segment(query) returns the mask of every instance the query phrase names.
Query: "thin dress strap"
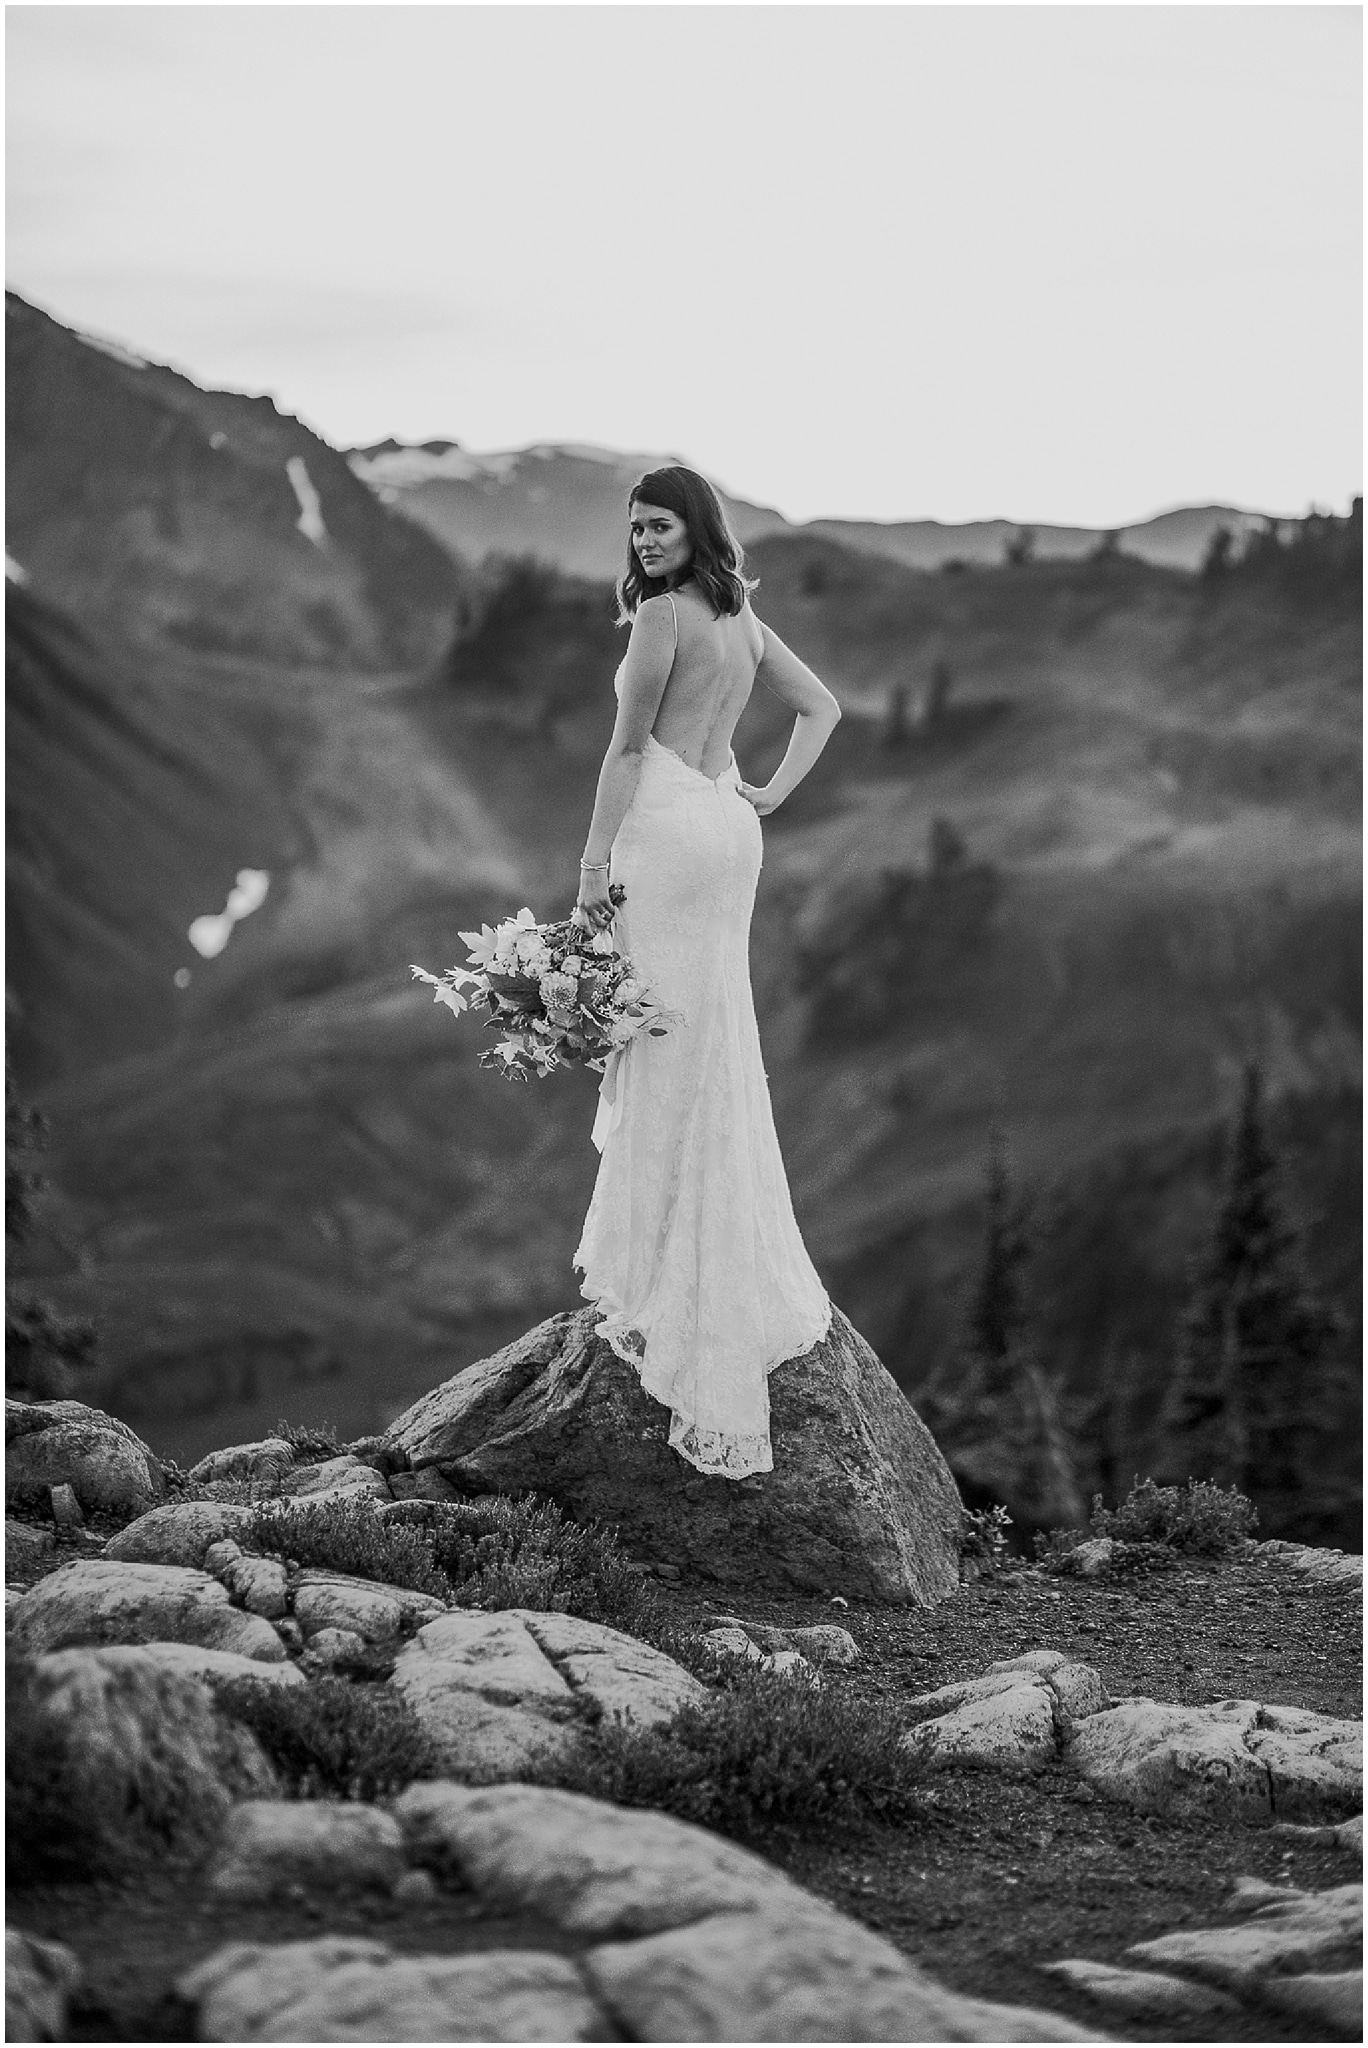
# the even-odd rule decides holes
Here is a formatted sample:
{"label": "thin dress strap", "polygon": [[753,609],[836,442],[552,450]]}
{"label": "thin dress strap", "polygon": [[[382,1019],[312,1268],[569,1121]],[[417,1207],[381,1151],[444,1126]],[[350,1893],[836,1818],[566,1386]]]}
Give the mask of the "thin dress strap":
{"label": "thin dress strap", "polygon": [[674,645],[677,652],[678,645],[678,629],[677,614],[673,594],[667,591],[666,594],[671,605],[672,619],[674,623]]}

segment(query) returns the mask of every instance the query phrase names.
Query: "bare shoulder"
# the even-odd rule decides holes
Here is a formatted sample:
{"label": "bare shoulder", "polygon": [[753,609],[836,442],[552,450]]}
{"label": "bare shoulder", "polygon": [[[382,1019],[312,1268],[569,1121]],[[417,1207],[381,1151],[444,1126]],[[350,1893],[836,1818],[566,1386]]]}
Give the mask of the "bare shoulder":
{"label": "bare shoulder", "polygon": [[675,634],[675,612],[668,593],[658,593],[642,600],[634,616],[631,637],[638,641],[645,639],[649,644],[661,640],[671,645]]}
{"label": "bare shoulder", "polygon": [[741,616],[745,624],[751,648],[757,667],[764,658],[765,650],[764,631],[752,608],[748,592],[743,601]]}

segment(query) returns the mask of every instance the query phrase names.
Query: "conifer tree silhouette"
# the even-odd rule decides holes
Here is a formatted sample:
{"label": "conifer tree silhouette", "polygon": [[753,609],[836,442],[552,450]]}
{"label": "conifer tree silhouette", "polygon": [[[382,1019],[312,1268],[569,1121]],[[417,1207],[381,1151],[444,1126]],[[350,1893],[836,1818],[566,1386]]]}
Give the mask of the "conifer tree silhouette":
{"label": "conifer tree silhouette", "polygon": [[1280,1168],[1267,1134],[1263,1076],[1257,1060],[1244,1067],[1239,1107],[1226,1141],[1224,1186],[1206,1246],[1194,1264],[1190,1296],[1179,1321],[1173,1373],[1161,1417],[1171,1473],[1236,1486],[1259,1504],[1264,1529],[1296,1517],[1298,1504],[1316,1485],[1318,1465],[1339,1406],[1341,1318],[1318,1300],[1304,1268],[1298,1232],[1287,1217]]}
{"label": "conifer tree silhouette", "polygon": [[1026,1278],[1034,1247],[1030,1201],[1013,1190],[1005,1135],[996,1125],[990,1132],[985,1182],[985,1222],[982,1259],[967,1299],[961,1339],[949,1370],[919,1396],[919,1406],[971,1503],[994,1501],[1006,1506],[1016,1523],[1035,1528],[1080,1524],[1085,1517],[1059,1386],[1037,1356]]}

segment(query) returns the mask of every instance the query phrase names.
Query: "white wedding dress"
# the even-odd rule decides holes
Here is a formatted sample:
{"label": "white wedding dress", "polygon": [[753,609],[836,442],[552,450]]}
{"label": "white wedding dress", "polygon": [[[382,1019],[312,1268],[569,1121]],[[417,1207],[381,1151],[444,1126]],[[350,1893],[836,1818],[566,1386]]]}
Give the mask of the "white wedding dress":
{"label": "white wedding dress", "polygon": [[678,1015],[666,1037],[640,1036],[609,1060],[592,1137],[603,1155],[573,1266],[584,1272],[581,1293],[604,1312],[597,1331],[639,1374],[644,1390],[670,1409],[669,1443],[699,1472],[736,1479],[773,1469],[767,1375],[827,1335],[833,1309],[798,1230],[774,1123],[749,976],[749,930],[762,856],[762,827],[753,805],[740,793],[736,757],[712,780],[652,736],[647,741],[636,791],[610,851],[610,879],[626,888],[613,930],[651,996]]}

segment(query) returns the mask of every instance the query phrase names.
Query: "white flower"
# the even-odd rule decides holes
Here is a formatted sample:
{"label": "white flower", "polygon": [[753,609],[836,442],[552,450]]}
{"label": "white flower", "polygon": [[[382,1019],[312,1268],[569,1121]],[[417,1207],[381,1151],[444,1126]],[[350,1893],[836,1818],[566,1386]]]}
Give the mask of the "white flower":
{"label": "white flower", "polygon": [[595,933],[590,943],[592,951],[597,954],[609,954],[615,951],[614,941],[611,932],[605,929]]}
{"label": "white flower", "polygon": [[539,983],[540,1000],[548,1011],[563,1009],[574,1003],[578,990],[577,979],[569,974],[552,972],[542,976]]}
{"label": "white flower", "polygon": [[642,992],[641,985],[629,977],[619,983],[615,998],[625,1003],[630,1003],[638,999]]}
{"label": "white flower", "polygon": [[580,957],[574,954],[568,954],[563,961],[561,971],[568,975],[578,976],[583,972],[584,964]]}

